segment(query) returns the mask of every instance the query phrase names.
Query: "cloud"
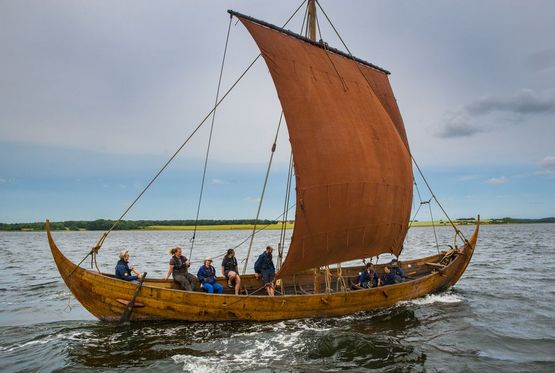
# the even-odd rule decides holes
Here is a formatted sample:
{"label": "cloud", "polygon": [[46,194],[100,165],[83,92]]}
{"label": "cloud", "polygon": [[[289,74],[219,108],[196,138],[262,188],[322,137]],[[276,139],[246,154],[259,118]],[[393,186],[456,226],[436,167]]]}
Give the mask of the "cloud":
{"label": "cloud", "polygon": [[537,171],[536,174],[539,175],[544,176],[555,177],[555,156],[546,156],[540,163],[541,170]]}
{"label": "cloud", "polygon": [[254,197],[248,196],[243,199],[243,200],[248,202],[251,203],[258,203],[260,202],[260,198],[258,197]]}
{"label": "cloud", "polygon": [[444,115],[443,126],[436,132],[437,136],[442,138],[465,137],[469,137],[483,130],[472,124],[469,116],[463,111],[457,111],[455,112],[449,112]]}
{"label": "cloud", "polygon": [[467,105],[465,109],[470,115],[485,115],[495,111],[507,112],[521,114],[540,114],[544,113],[555,112],[555,95],[551,94],[541,94],[529,89],[524,89],[511,97],[485,97]]}
{"label": "cloud", "polygon": [[479,126],[480,118],[500,113],[505,114],[503,118],[504,122],[518,123],[522,122],[522,116],[538,115],[550,113],[555,113],[555,95],[553,92],[545,93],[539,93],[530,89],[524,89],[519,92],[509,97],[497,97],[491,96],[482,98],[468,104],[458,111],[453,111],[445,113],[442,123],[436,133],[437,137],[444,138],[469,137],[481,132],[489,131],[493,127],[483,124]]}
{"label": "cloud", "polygon": [[555,156],[546,156],[540,163],[541,167],[544,169],[555,169]]}
{"label": "cloud", "polygon": [[9,179],[4,178],[0,178],[0,184],[11,184],[15,183],[15,179],[13,178],[7,178]]}
{"label": "cloud", "polygon": [[480,176],[478,175],[465,175],[458,178],[457,177],[457,181],[470,181],[475,180],[480,178]]}
{"label": "cloud", "polygon": [[505,184],[509,181],[508,180],[505,176],[500,176],[502,177],[494,177],[487,180],[486,183],[492,185],[500,185]]}
{"label": "cloud", "polygon": [[215,178],[210,181],[210,184],[215,185],[226,185],[230,184],[229,182],[221,179],[220,179]]}

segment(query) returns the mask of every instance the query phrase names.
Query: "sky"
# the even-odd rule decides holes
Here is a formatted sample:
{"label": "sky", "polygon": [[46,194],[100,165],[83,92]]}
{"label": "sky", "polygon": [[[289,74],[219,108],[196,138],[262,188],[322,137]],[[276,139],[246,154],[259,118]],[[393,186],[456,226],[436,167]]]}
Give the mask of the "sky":
{"label": "sky", "polygon": [[[228,8],[282,26],[302,1],[93,1],[0,1],[0,222],[16,222],[107,219],[117,218],[213,107],[229,21]],[[555,29],[553,1],[417,1],[320,0],[321,5],[354,55],[391,71],[390,78],[406,127],[412,152],[439,201],[453,218],[476,216],[537,218],[555,215]],[[210,219],[255,218],[281,108],[267,68],[261,59],[223,102],[216,113],[200,217]],[[209,120],[128,214],[127,219],[193,219],[196,214],[210,124]],[[282,213],[290,150],[286,128],[282,126],[260,217],[274,219]],[[221,91],[225,92],[258,54],[257,47],[241,23],[232,20]],[[320,11],[319,22],[323,39],[331,46],[344,49]],[[294,32],[301,31],[303,9],[286,26]],[[419,175],[415,178],[423,201],[431,197]],[[434,203],[434,217],[442,217]],[[428,214],[416,218],[429,221]]]}

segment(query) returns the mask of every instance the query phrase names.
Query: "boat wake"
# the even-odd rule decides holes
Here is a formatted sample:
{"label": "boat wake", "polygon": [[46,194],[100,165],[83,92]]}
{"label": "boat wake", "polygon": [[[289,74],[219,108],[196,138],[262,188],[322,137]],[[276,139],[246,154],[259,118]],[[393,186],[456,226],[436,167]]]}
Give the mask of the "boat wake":
{"label": "boat wake", "polygon": [[464,298],[460,295],[448,292],[449,293],[433,294],[429,294],[424,297],[407,301],[400,302],[399,305],[425,305],[437,303],[459,303],[464,301]]}
{"label": "boat wake", "polygon": [[[215,350],[213,356],[194,356],[181,354],[172,356],[173,361],[177,364],[182,364],[184,372],[200,372],[217,370],[221,372],[228,372],[271,367],[273,361],[282,361],[286,359],[291,359],[291,363],[295,362],[295,355],[298,351],[298,346],[302,345],[301,340],[301,334],[312,328],[305,324],[298,325],[297,330],[284,333],[283,328],[290,330],[291,326],[284,323],[277,323],[262,328],[258,325],[236,334],[232,338],[218,341],[219,349]],[[225,360],[226,364],[222,364]]]}
{"label": "boat wake", "polygon": [[[210,345],[214,354],[204,355],[178,354],[171,357],[174,363],[182,366],[183,371],[190,372],[218,371],[229,372],[257,370],[313,370],[313,366],[321,366],[333,361],[341,361],[342,367],[353,369],[386,366],[392,362],[393,357],[403,356],[405,363],[420,365],[426,359],[423,354],[389,336],[370,332],[362,326],[369,324],[367,319],[358,320],[364,325],[353,327],[353,320],[348,317],[325,319],[294,320],[272,324],[255,324],[246,328],[224,340],[216,340]],[[334,326],[340,328],[342,332],[334,331]]]}

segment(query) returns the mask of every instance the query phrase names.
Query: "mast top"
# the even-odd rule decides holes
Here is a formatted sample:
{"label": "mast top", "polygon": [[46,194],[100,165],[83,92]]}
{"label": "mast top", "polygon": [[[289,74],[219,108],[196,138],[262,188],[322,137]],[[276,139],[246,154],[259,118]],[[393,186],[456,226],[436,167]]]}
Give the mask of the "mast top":
{"label": "mast top", "polygon": [[307,8],[308,28],[308,38],[313,41],[316,41],[316,7],[315,0],[308,0]]}

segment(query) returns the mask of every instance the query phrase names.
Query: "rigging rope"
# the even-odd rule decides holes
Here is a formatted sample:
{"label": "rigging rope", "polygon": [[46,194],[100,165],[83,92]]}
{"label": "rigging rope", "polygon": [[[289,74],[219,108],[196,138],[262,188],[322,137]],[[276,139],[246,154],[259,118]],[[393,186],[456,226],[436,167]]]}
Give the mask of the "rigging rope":
{"label": "rigging rope", "polygon": [[324,51],[325,51],[329,61],[333,67],[335,72],[340,80],[341,81],[344,92],[347,92],[347,86],[344,79],[343,78],[340,74],[335,64],[331,58],[329,53],[328,48],[326,43],[323,44]]}
{"label": "rigging rope", "polygon": [[[185,146],[228,95],[243,78],[261,56],[263,54],[259,53],[221,98],[212,109],[203,119],[182,144],[150,181],[147,185],[122,214],[114,224],[110,228],[108,231],[104,232],[96,244],[74,269],[70,273],[66,278],[66,279],[70,277],[89,255],[93,255],[93,259],[96,264],[96,256],[98,253],[108,235],[117,227],[124,217],[154,182]],[[304,0],[283,25],[282,29],[288,24],[306,2],[306,0]]]}
{"label": "rigging rope", "polygon": [[419,205],[410,222],[409,223],[408,229],[410,229],[412,225],[415,221],[415,219],[419,212],[421,207],[422,207],[423,203],[416,181],[414,181],[414,184],[416,188],[419,199]]}
{"label": "rigging rope", "polygon": [[325,293],[330,294],[332,289],[331,290],[332,275],[328,264],[324,267],[325,269]]}
{"label": "rigging rope", "polygon": [[253,243],[257,224],[259,217],[264,197],[267,184],[272,163],[276,148],[276,145],[281,125],[283,117],[283,110],[280,115],[279,121],[274,140],[271,150],[271,154],[269,162],[267,169],[262,191],[255,220],[255,222],[252,233],[248,251],[242,273],[243,276],[245,274]]}
{"label": "rigging rope", "polygon": [[323,38],[322,33],[320,27],[319,20],[317,16],[317,14],[314,15],[316,26],[318,31],[319,37],[320,35],[319,40],[321,40],[323,43]]}
{"label": "rigging rope", "polygon": [[[303,17],[303,21],[301,26],[301,30],[299,34],[303,34],[303,31],[305,27],[305,21],[309,20],[308,19],[308,7],[309,6],[305,7],[305,12]],[[305,33],[306,36],[308,33],[308,24]],[[304,2],[303,3],[304,5]],[[301,5],[302,7],[302,4]]]}
{"label": "rigging rope", "polygon": [[[234,249],[238,248],[240,246],[250,239],[252,234],[251,234],[242,241],[242,242],[232,248]],[[256,234],[263,230],[264,230],[272,223],[270,223],[257,230],[255,233]],[[296,204],[294,204],[290,206],[287,211],[291,210],[292,208],[296,206]],[[275,219],[273,220],[279,220],[283,215],[283,213]]]}
{"label": "rigging rope", "polygon": [[[189,255],[189,260],[191,260],[198,225],[198,221],[201,205],[207,167],[213,132],[216,114],[216,110],[213,111],[208,142],[206,152],[205,159],[198,204],[196,213],[195,224],[192,238],[191,239],[191,245]],[[226,57],[231,25],[233,16],[231,14],[230,16],[224,50],[220,71],[215,100],[214,106],[216,107],[219,97],[220,90]]]}
{"label": "rigging rope", "polygon": [[[246,242],[251,238],[251,234],[250,234],[245,238],[238,244],[231,248],[235,250]],[[256,230],[255,235],[262,231],[266,229],[271,225],[274,223],[269,223]],[[211,257],[213,258],[211,259],[215,259],[223,257],[228,254],[225,251],[223,254]],[[285,213],[280,214],[280,215],[273,219],[273,221],[278,221]],[[192,264],[197,263],[201,263],[205,262],[202,260],[197,260],[199,261],[191,261]],[[287,210],[287,212],[291,210],[292,208],[296,206],[296,204],[292,204]],[[244,259],[240,262],[243,263],[245,259]]]}
{"label": "rigging rope", "polygon": [[456,226],[448,215],[447,213],[436,197],[431,188],[429,184],[423,174],[418,164],[414,158],[411,153],[411,157],[427,187],[432,197],[436,202],[441,209],[451,225],[454,229],[455,230],[455,234],[460,236],[463,241],[463,242],[467,243],[468,241],[464,235]]}
{"label": "rigging rope", "polygon": [[291,153],[290,157],[288,173],[288,177],[286,185],[286,193],[284,203],[284,210],[280,235],[280,240],[278,246],[278,271],[280,270],[283,258],[284,247],[285,243],[285,239],[288,217],[289,206],[291,187],[292,176],[293,170],[293,154]]}
{"label": "rigging rope", "polygon": [[431,220],[432,225],[435,239],[437,251],[439,255],[440,250],[435,227],[434,219],[432,214],[431,203],[431,198],[427,203],[429,207],[430,214]]}
{"label": "rigging rope", "polygon": [[[217,108],[241,80],[261,56],[260,52],[241,74],[211,110],[207,114],[182,144],[156,174],[142,191],[112,226],[109,230],[105,232],[91,251],[98,252],[107,237],[119,224],[123,218],[142,196],[151,185],[156,181],[159,176],[167,167],[185,146]],[[307,0],[304,0],[284,24],[282,28],[286,26],[302,7]],[[85,258],[91,254],[90,252]]]}
{"label": "rigging rope", "polygon": [[336,292],[339,292],[340,287],[341,289],[341,291],[344,292],[348,291],[348,287],[347,286],[344,278],[342,274],[342,268],[341,263],[337,263],[337,277],[336,288]]}
{"label": "rigging rope", "polygon": [[142,196],[157,179],[160,175],[175,158],[190,140],[198,131],[216,109],[245,75],[260,57],[260,53],[250,64],[246,69],[232,85],[228,90],[210,111],[190,134],[178,149],[174,153],[163,166],[150,181],[147,185],[118,219],[107,232],[104,233],[101,238],[93,249],[96,253],[100,249],[106,238],[119,224],[123,218]]}
{"label": "rigging rope", "polygon": [[[238,244],[233,247],[234,251],[235,250],[246,242],[251,238],[252,234],[248,236],[242,241]],[[255,235],[269,227],[273,223],[269,223],[255,231]],[[222,257],[226,255],[226,253],[216,256],[211,257],[215,259]],[[277,217],[272,220],[279,220],[284,214],[284,212]],[[297,205],[296,204],[292,204],[287,210],[287,212]],[[199,261],[193,261],[190,263],[203,263],[203,259]],[[240,262],[242,263],[246,260],[244,259]]]}
{"label": "rigging rope", "polygon": [[[431,203],[432,199],[426,200],[428,201],[423,201],[419,190],[418,185],[414,179],[413,177],[413,180],[414,184],[419,200],[419,206],[409,223],[408,229],[410,229],[412,225],[422,206],[426,204],[429,206],[430,216],[434,234],[436,246],[438,254],[439,254],[440,250],[435,227],[434,220],[431,207]],[[405,238],[405,244],[407,243],[408,235]]]}

